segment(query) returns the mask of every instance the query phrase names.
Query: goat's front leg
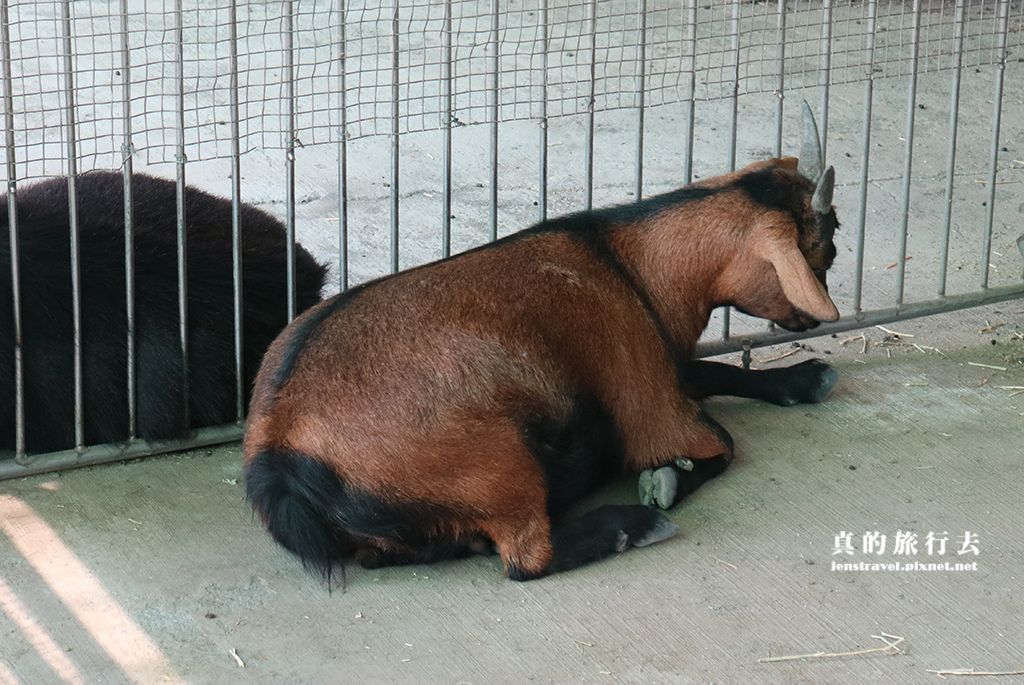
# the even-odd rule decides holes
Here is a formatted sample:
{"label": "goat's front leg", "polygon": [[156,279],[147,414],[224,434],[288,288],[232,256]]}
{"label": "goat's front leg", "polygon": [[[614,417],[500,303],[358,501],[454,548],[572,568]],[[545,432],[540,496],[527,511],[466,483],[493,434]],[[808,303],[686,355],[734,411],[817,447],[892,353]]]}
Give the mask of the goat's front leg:
{"label": "goat's front leg", "polygon": [[666,509],[670,508],[700,487],[705,482],[721,474],[727,468],[731,458],[722,455],[707,459],[695,460],[680,458],[660,468],[647,470],[641,473],[638,484],[639,493],[642,504]]}
{"label": "goat's front leg", "polygon": [[688,396],[698,400],[717,395],[728,395],[761,400],[784,406],[790,406],[800,403],[819,403],[826,398],[838,380],[838,372],[818,358],[788,367],[760,370],[752,370],[721,363],[701,360],[690,360],[684,363],[682,377],[685,392]]}
{"label": "goat's front leg", "polygon": [[692,441],[682,449],[679,457],[656,465],[641,472],[638,484],[640,500],[645,505],[668,509],[693,492],[704,483],[722,473],[732,461],[734,453],[734,443],[727,431],[716,421],[701,409],[688,431]]}

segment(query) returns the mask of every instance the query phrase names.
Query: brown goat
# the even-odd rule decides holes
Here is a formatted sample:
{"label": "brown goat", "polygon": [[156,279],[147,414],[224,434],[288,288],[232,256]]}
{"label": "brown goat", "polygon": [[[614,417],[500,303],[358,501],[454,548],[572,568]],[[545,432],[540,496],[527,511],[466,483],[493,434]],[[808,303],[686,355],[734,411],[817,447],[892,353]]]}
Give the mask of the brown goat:
{"label": "brown goat", "polygon": [[568,507],[622,471],[640,473],[641,502],[666,509],[727,466],[734,454],[731,437],[697,402],[708,395],[731,394],[786,404],[822,401],[836,381],[836,372],[817,360],[785,369],[758,371],[690,359],[714,308],[728,304],[791,330],[804,330],[839,317],[825,287],[825,274],[835,255],[832,238],[837,222],[831,203],[834,171],[822,171],[816,128],[809,118],[809,167],[795,159],[772,159],[627,206],[581,213],[548,221],[478,249],[365,284],[316,306],[290,325],[269,348],[256,383],[245,443],[247,495],[276,540],[329,579],[332,567],[352,556],[365,567],[434,561],[498,547],[508,577],[522,581],[586,564],[629,547],[649,544],[674,535],[678,528],[651,506],[604,506],[573,521],[562,521]]}

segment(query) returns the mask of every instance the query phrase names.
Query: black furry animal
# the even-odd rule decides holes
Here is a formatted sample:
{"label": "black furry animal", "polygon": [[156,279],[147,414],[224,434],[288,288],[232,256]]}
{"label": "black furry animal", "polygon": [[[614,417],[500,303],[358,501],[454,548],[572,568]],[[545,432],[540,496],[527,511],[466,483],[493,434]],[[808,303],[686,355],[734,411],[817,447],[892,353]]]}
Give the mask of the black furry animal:
{"label": "black furry animal", "polygon": [[[132,183],[134,215],[138,436],[150,441],[184,437],[190,429],[233,422],[236,409],[233,306],[231,202],[193,188],[186,188],[189,353],[187,418],[183,396],[184,371],[180,354],[176,234],[176,185],[173,181],[137,174]],[[16,200],[19,239],[27,452],[38,453],[74,448],[73,334],[68,179],[54,178],[18,190]],[[77,178],[81,280],[84,416],[86,445],[120,441],[128,438],[126,307],[123,174],[116,172],[90,172]],[[285,230],[281,222],[255,207],[242,205],[244,381],[247,395],[265,349],[287,322]],[[0,197],[0,451],[15,448],[14,331],[8,203],[6,196]],[[318,303],[326,271],[301,246],[296,248],[297,312]]]}

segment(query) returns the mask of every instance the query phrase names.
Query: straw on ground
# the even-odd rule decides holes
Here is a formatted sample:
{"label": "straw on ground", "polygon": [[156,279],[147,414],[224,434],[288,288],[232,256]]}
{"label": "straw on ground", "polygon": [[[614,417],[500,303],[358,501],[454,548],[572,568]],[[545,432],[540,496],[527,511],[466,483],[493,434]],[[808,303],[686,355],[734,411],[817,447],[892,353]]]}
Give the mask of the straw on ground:
{"label": "straw on ground", "polygon": [[846,652],[834,653],[819,652],[810,654],[760,658],[758,662],[762,663],[821,658],[835,658],[862,655],[881,652],[891,656],[899,654],[902,650],[897,646],[905,641],[904,637],[882,633],[878,635],[870,636],[886,643],[885,647]]}
{"label": "straw on ground", "polygon": [[945,679],[945,676],[1001,676],[1024,675],[1024,670],[1010,671],[976,671],[972,668],[967,669],[958,669],[940,670],[926,669],[927,672],[936,674],[941,678]]}

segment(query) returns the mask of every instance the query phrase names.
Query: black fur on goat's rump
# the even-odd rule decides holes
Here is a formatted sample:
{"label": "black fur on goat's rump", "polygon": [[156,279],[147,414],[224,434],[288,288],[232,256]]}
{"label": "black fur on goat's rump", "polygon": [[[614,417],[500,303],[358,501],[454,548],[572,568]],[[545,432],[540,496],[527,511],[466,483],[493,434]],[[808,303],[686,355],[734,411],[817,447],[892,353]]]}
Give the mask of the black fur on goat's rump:
{"label": "black fur on goat's rump", "polygon": [[[132,180],[135,290],[135,327],[138,435],[147,441],[184,437],[190,429],[233,422],[236,411],[231,201],[187,186],[185,193],[188,317],[188,414],[183,397],[186,378],[181,360],[178,307],[177,190],[175,182],[136,173]],[[72,286],[68,179],[56,178],[19,188],[16,195],[27,451],[38,453],[74,447],[74,404]],[[124,182],[121,172],[89,172],[76,178],[81,280],[82,342],[85,443],[92,444],[121,441],[128,438]],[[244,382],[247,397],[264,351],[287,322],[286,233],[280,221],[254,206],[241,205]],[[14,448],[14,329],[8,200],[0,196],[0,451]],[[326,271],[306,250],[296,246],[296,309],[302,311],[319,301]]]}
{"label": "black fur on goat's rump", "polygon": [[[344,481],[325,464],[296,452],[269,450],[254,457],[247,468],[246,477],[247,496],[274,539],[283,547],[300,558],[306,567],[324,578],[330,589],[332,572],[336,566],[343,570],[346,558],[356,552],[356,560],[365,568],[429,563],[466,557],[490,550],[489,544],[480,536],[446,542],[433,540],[423,534],[451,514],[425,502],[390,502],[363,491]],[[359,548],[378,540],[401,540],[402,544],[391,550],[376,549],[371,553],[359,553]]]}

